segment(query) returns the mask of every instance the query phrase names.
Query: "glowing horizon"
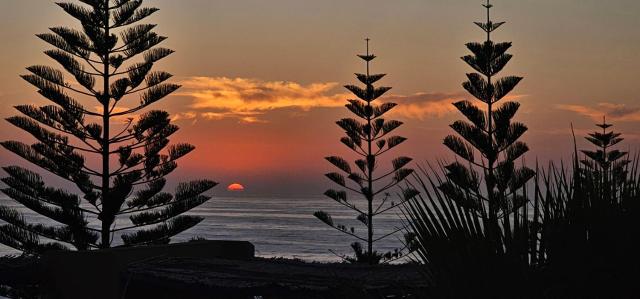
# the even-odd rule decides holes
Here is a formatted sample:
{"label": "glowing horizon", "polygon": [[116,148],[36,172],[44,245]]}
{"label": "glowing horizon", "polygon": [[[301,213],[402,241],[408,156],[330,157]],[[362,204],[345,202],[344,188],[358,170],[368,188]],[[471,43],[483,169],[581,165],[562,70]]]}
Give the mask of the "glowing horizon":
{"label": "glowing horizon", "polygon": [[[170,38],[162,45],[178,51],[158,67],[175,74],[173,81],[184,87],[154,108],[166,109],[181,130],[172,141],[187,141],[197,146],[196,151],[181,161],[175,179],[204,176],[228,185],[237,181],[252,186],[251,191],[261,194],[321,194],[329,183],[322,175],[332,167],[323,160],[324,156],[345,153],[335,121],[349,115],[344,105],[351,96],[341,85],[356,83],[353,73],[364,71],[356,55],[364,50],[363,37],[372,37],[372,50],[378,57],[373,63],[373,71],[389,74],[380,83],[394,88],[385,99],[399,103],[392,116],[407,123],[398,131],[410,140],[397,151],[422,163],[453,158],[442,144],[442,139],[451,132],[447,125],[461,116],[450,103],[462,99],[472,99],[460,85],[469,70],[458,57],[468,54],[463,44],[483,38],[473,23],[483,16],[481,1],[406,0],[401,3],[327,0],[308,3],[291,0],[278,0],[267,3],[257,0],[231,1],[190,0],[188,5],[170,0],[157,0],[152,4],[162,10],[153,19],[160,33]],[[640,3],[632,0],[615,0],[605,4],[595,1],[513,1],[495,0],[495,19],[507,21],[495,40],[513,42],[513,59],[503,74],[524,76],[524,81],[513,93],[522,105],[518,120],[528,125],[529,131],[523,138],[533,150],[526,156],[528,162],[567,159],[572,153],[571,123],[579,137],[595,129],[593,124],[605,115],[626,138],[626,146],[637,149],[640,144],[640,105],[637,98],[640,88],[635,79],[640,62],[633,57],[640,51],[640,21],[632,11],[640,11]],[[78,26],[53,3],[39,0],[4,1],[0,6],[0,23],[3,27],[1,38],[6,41],[1,57],[0,86],[1,114],[3,118],[16,114],[10,106],[22,103],[44,103],[33,88],[19,78],[27,65],[56,65],[41,52],[50,48],[33,35],[59,25]],[[29,138],[4,121],[0,126],[0,140]],[[19,163],[17,159],[4,150],[0,152],[1,164]],[[34,9],[40,12],[36,19],[32,13]],[[578,146],[587,146],[580,139]],[[224,194],[224,187],[215,190]]]}

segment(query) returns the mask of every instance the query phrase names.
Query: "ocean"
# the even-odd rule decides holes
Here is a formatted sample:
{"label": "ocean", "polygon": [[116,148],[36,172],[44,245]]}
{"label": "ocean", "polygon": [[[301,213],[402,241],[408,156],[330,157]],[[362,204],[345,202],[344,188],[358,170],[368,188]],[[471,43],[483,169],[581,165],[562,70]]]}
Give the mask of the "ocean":
{"label": "ocean", "polygon": [[[240,196],[238,197],[216,197],[188,214],[201,216],[206,219],[197,226],[175,237],[172,242],[186,241],[195,237],[201,237],[211,240],[237,240],[248,241],[254,244],[257,257],[274,257],[295,258],[311,261],[328,262],[341,260],[331,250],[339,254],[352,255],[351,244],[355,239],[333,229],[316,219],[313,215],[314,211],[323,210],[330,213],[335,223],[355,228],[355,233],[366,237],[366,227],[356,219],[357,214],[325,197],[266,197]],[[373,219],[376,235],[380,236],[391,232],[402,225],[400,211],[392,210]],[[19,206],[14,202],[6,198],[0,198],[0,204],[16,208],[23,212],[27,220],[33,223],[48,223],[47,219]],[[402,232],[375,243],[375,249],[382,253],[401,246]],[[19,253],[0,244],[0,255]],[[127,218],[119,220],[116,225],[120,227],[130,224]],[[114,239],[114,245],[120,244],[120,239],[117,235]]]}

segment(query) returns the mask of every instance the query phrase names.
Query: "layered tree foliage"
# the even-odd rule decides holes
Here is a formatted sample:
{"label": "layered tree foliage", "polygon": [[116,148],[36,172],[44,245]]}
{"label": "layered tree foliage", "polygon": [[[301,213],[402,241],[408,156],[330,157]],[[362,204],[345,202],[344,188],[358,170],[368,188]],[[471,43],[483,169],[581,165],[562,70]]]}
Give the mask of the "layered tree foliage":
{"label": "layered tree foliage", "polygon": [[446,195],[456,199],[466,206],[479,212],[484,219],[495,225],[499,218],[507,219],[508,214],[525,204],[526,200],[523,194],[518,193],[535,174],[533,170],[523,166],[518,166],[517,162],[529,149],[525,143],[518,140],[528,129],[524,124],[513,120],[520,106],[517,102],[505,100],[507,96],[523,78],[509,75],[498,79],[497,75],[513,57],[505,52],[512,46],[510,42],[493,42],[490,35],[505,22],[493,22],[490,17],[491,5],[488,0],[484,6],[487,11],[487,21],[474,23],[486,33],[486,40],[481,43],[472,42],[466,45],[472,54],[461,58],[476,72],[467,74],[468,79],[462,86],[480,102],[460,101],[453,105],[468,119],[454,122],[450,127],[458,134],[447,136],[443,143],[463,160],[446,165],[448,181],[439,186]]}
{"label": "layered tree foliage", "polygon": [[580,161],[586,171],[585,175],[591,176],[595,181],[595,185],[603,188],[602,192],[603,196],[615,195],[619,186],[624,183],[627,176],[627,167],[630,162],[627,158],[628,152],[621,151],[615,148],[616,145],[624,140],[621,136],[623,134],[608,130],[614,125],[606,123],[606,118],[603,118],[603,122],[595,125],[602,130],[590,133],[585,139],[595,146],[596,150],[581,150],[586,157]]}
{"label": "layered tree foliage", "polygon": [[512,76],[497,78],[498,74],[513,57],[505,52],[511,47],[511,43],[494,43],[490,35],[505,22],[494,23],[490,17],[491,4],[487,1],[485,5],[487,21],[474,23],[486,33],[486,40],[481,43],[470,43],[466,45],[472,54],[461,58],[477,72],[467,74],[468,80],[462,85],[477,101],[460,101],[453,104],[468,119],[454,122],[450,127],[458,134],[447,136],[443,143],[459,157],[455,162],[443,166],[444,177],[436,170],[422,167],[416,177],[415,184],[422,190],[417,199],[409,202],[404,211],[408,221],[411,239],[409,243],[418,260],[425,264],[435,294],[444,298],[462,298],[478,296],[519,297],[518,291],[526,287],[525,279],[530,270],[546,261],[544,248],[537,240],[543,237],[539,228],[548,215],[540,213],[548,210],[550,201],[544,201],[539,188],[527,191],[527,184],[537,173],[517,162],[528,150],[528,145],[518,140],[528,129],[525,125],[513,119],[519,107],[518,103],[504,99],[523,78]]}
{"label": "layered tree foliage", "polygon": [[41,65],[31,66],[22,78],[37,88],[39,94],[52,103],[44,106],[26,105],[15,106],[20,115],[8,118],[9,122],[36,138],[34,144],[26,144],[20,141],[7,141],[0,143],[3,147],[36,166],[76,186],[77,192],[47,186],[40,174],[19,166],[3,167],[8,176],[1,180],[7,185],[2,191],[20,205],[50,219],[54,224],[36,224],[29,221],[17,210],[6,206],[0,206],[0,218],[6,223],[0,226],[0,242],[27,253],[38,253],[50,249],[77,249],[109,248],[115,235],[119,235],[126,246],[169,242],[171,237],[198,224],[203,218],[181,215],[210,199],[204,193],[217,185],[212,181],[202,180],[179,184],[173,194],[164,192],[165,177],[176,169],[178,160],[195,149],[189,144],[169,145],[169,137],[178,130],[167,112],[147,109],[180,87],[168,82],[172,75],[166,72],[152,70],[155,63],[173,53],[170,49],[158,47],[167,38],[154,32],[156,25],[143,22],[159,9],[144,6],[144,0],[80,0],[76,2],[62,2],[56,4],[80,23],[79,28],[51,27],[52,32],[36,35],[54,48],[44,52],[63,69]]}
{"label": "layered tree foliage", "polygon": [[[390,259],[398,257],[400,250],[383,254],[373,250],[374,243],[392,235],[401,229],[375,236],[374,217],[394,209],[416,195],[417,191],[411,188],[404,189],[398,202],[393,202],[388,191],[403,181],[414,171],[406,167],[413,159],[403,156],[393,159],[389,168],[378,168],[381,156],[405,141],[404,137],[390,134],[401,126],[403,122],[382,118],[398,104],[388,102],[377,104],[376,100],[392,88],[388,87],[375,87],[374,83],[383,78],[386,74],[370,74],[370,62],[377,57],[369,52],[369,39],[367,39],[367,50],[365,55],[358,55],[366,63],[366,74],[357,73],[356,77],[365,87],[349,85],[344,86],[358,98],[349,100],[345,107],[358,118],[345,118],[338,121],[337,125],[344,130],[346,136],[341,138],[341,142],[358,156],[353,167],[343,157],[331,156],[325,159],[341,171],[325,174],[329,179],[343,188],[342,190],[327,190],[325,195],[345,207],[358,213],[357,220],[366,226],[366,236],[361,235],[352,227],[348,228],[344,225],[335,223],[330,215],[322,210],[313,214],[326,224],[367,244],[365,249],[359,241],[352,244],[356,257],[350,261],[373,264],[378,263],[382,258]],[[349,197],[353,194],[364,197],[366,203],[360,206]]]}

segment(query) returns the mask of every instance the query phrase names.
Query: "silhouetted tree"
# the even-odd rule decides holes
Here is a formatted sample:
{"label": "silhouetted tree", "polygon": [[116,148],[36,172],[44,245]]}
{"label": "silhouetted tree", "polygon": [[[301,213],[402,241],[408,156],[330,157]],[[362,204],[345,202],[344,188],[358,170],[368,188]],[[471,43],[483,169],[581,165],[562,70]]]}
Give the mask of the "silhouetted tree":
{"label": "silhouetted tree", "polygon": [[595,180],[595,183],[602,188],[602,196],[611,199],[611,195],[615,196],[618,186],[623,183],[627,175],[627,165],[631,162],[624,158],[629,154],[613,147],[625,139],[619,137],[623,134],[607,130],[614,125],[606,123],[606,118],[603,118],[603,124],[595,124],[603,131],[590,133],[585,139],[597,147],[595,151],[587,150],[581,150],[586,157],[580,161],[584,165],[584,170],[589,172]]}
{"label": "silhouetted tree", "polygon": [[[370,62],[377,57],[369,52],[369,39],[366,39],[367,45],[367,51],[365,55],[358,55],[366,64],[366,74],[356,74],[357,79],[364,84],[364,88],[352,85],[344,86],[358,98],[348,100],[347,108],[360,119],[344,118],[337,122],[338,126],[345,131],[346,136],[341,138],[341,142],[358,155],[359,159],[355,160],[355,169],[343,158],[335,156],[325,158],[345,174],[334,172],[326,174],[329,179],[342,187],[346,190],[328,190],[324,194],[342,205],[358,213],[357,220],[363,223],[367,229],[367,237],[359,236],[353,227],[349,228],[343,225],[335,223],[329,214],[323,211],[318,211],[314,215],[326,224],[367,244],[366,250],[358,241],[352,244],[356,257],[350,261],[373,264],[378,263],[383,258],[389,259],[397,257],[400,253],[399,251],[381,254],[374,251],[373,244],[399,231],[400,229],[381,236],[375,236],[374,223],[374,217],[397,207],[416,195],[417,191],[410,188],[404,189],[400,202],[391,202],[387,191],[397,185],[410,175],[414,170],[405,167],[412,159],[408,157],[399,157],[392,160],[391,168],[380,174],[378,157],[404,142],[407,138],[388,135],[403,124],[396,120],[386,120],[382,117],[398,104],[392,103],[375,104],[374,101],[391,89],[390,87],[375,87],[374,83],[383,78],[385,74],[370,74]],[[366,205],[364,209],[349,199],[347,191],[365,197]]]}
{"label": "silhouetted tree", "polygon": [[486,22],[475,22],[486,34],[486,40],[481,43],[471,43],[465,44],[472,54],[461,58],[477,72],[466,75],[468,79],[462,86],[480,102],[463,100],[453,104],[467,119],[454,122],[450,127],[458,134],[447,136],[443,143],[460,158],[443,167],[444,178],[439,172],[421,167],[415,181],[417,186],[421,187],[421,194],[406,206],[405,213],[413,239],[409,241],[417,259],[424,264],[427,278],[433,285],[431,289],[434,297],[451,298],[494,297],[498,298],[527,297],[519,292],[528,285],[527,279],[535,267],[545,262],[544,248],[537,240],[543,236],[539,229],[541,221],[546,217],[540,215],[542,199],[537,188],[535,192],[527,192],[527,182],[535,176],[535,172],[517,162],[528,150],[528,145],[518,140],[527,130],[526,125],[513,121],[520,104],[504,99],[523,78],[510,76],[497,79],[498,74],[513,57],[505,52],[511,47],[511,42],[495,43],[490,35],[505,22],[493,23],[490,14],[492,6],[488,0],[484,5],[486,9]]}
{"label": "silhouetted tree", "polygon": [[[152,71],[153,64],[171,54],[172,50],[156,46],[167,38],[152,32],[156,25],[138,23],[159,10],[143,6],[143,0],[80,0],[81,3],[56,3],[82,25],[80,30],[64,27],[52,27],[50,33],[36,35],[54,47],[44,53],[60,64],[67,74],[53,67],[39,65],[26,68],[31,73],[22,77],[37,88],[40,95],[53,103],[46,106],[22,105],[15,107],[22,115],[8,118],[10,123],[32,135],[37,140],[32,146],[19,141],[2,141],[2,146],[29,162],[75,185],[82,195],[47,186],[39,174],[19,166],[3,167],[9,176],[1,180],[8,186],[2,191],[19,204],[58,223],[54,225],[30,223],[17,210],[4,206],[0,207],[0,218],[7,223],[0,227],[0,242],[27,253],[38,253],[48,249],[69,249],[69,245],[79,250],[110,247],[115,234],[120,235],[125,245],[131,246],[155,243],[168,243],[171,237],[198,224],[203,218],[181,215],[209,199],[204,193],[216,185],[213,181],[202,180],[179,184],[173,195],[163,191],[166,182],[165,177],[177,167],[176,161],[193,150],[194,146],[187,144],[169,145],[169,137],[179,129],[171,123],[168,112],[154,110],[142,113],[145,109],[178,89],[178,85],[165,82],[173,76],[163,71]],[[93,228],[88,217],[97,218],[100,227]],[[115,222],[118,218],[127,216],[130,222]],[[129,100],[137,95],[138,101]]]}
{"label": "silhouetted tree", "polygon": [[[511,76],[495,78],[511,59],[512,55],[505,53],[511,46],[511,42],[494,43],[491,39],[491,33],[501,26],[504,22],[493,23],[490,17],[491,5],[488,0],[485,6],[487,13],[487,21],[474,23],[486,32],[487,39],[482,43],[469,43],[465,46],[473,53],[461,58],[478,73],[467,74],[468,80],[462,84],[469,93],[482,103],[480,107],[470,101],[459,101],[453,105],[470,121],[456,121],[450,126],[459,136],[450,135],[445,138],[444,144],[465,162],[455,162],[446,166],[449,181],[439,186],[448,196],[459,199],[466,207],[471,207],[481,213],[484,219],[494,227],[497,223],[499,218],[503,218],[525,203],[524,197],[517,192],[535,175],[534,171],[526,167],[518,167],[515,162],[529,150],[525,143],[517,140],[528,130],[524,124],[512,120],[520,106],[518,102],[508,101],[498,105],[515,87],[523,78]],[[484,176],[484,187],[480,174],[478,168]],[[497,227],[493,233],[498,234]]]}

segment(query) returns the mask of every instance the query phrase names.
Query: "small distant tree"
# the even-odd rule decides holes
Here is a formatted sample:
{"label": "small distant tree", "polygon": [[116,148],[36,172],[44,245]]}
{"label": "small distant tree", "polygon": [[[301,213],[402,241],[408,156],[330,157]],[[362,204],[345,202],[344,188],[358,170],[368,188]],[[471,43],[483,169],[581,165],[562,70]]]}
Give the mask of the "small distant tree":
{"label": "small distant tree", "polygon": [[456,121],[450,127],[458,134],[447,136],[443,143],[465,162],[457,161],[446,166],[448,180],[439,187],[448,196],[457,200],[465,206],[478,212],[487,225],[487,233],[495,239],[499,238],[500,230],[497,226],[499,219],[503,219],[508,231],[509,219],[508,215],[526,203],[526,194],[518,193],[535,174],[533,170],[524,166],[517,166],[517,162],[529,149],[525,143],[517,140],[528,130],[524,124],[512,120],[521,105],[516,102],[503,100],[523,78],[512,76],[495,78],[513,57],[505,52],[512,46],[511,42],[494,43],[491,38],[491,33],[500,27],[504,22],[494,23],[490,17],[491,4],[488,0],[484,6],[487,12],[487,22],[475,22],[486,34],[486,41],[479,43],[474,42],[465,44],[472,54],[461,58],[477,72],[467,74],[468,80],[462,85],[481,105],[465,100],[454,103],[455,107],[466,117],[468,121]]}
{"label": "small distant tree", "polygon": [[[171,123],[168,112],[154,110],[142,111],[180,88],[177,84],[166,83],[172,74],[152,70],[155,63],[174,51],[156,46],[167,38],[154,33],[155,24],[138,24],[159,9],[143,7],[143,0],[80,0],[81,3],[62,2],[56,4],[81,24],[81,30],[64,27],[52,27],[50,32],[37,36],[55,48],[44,53],[61,65],[65,72],[52,67],[39,65],[28,67],[29,74],[21,77],[37,88],[40,95],[53,103],[45,106],[23,105],[14,107],[22,114],[6,119],[12,124],[33,136],[37,141],[30,145],[17,141],[1,142],[3,147],[36,166],[76,185],[79,194],[47,186],[40,174],[19,166],[3,167],[8,176],[1,180],[8,186],[2,191],[19,204],[57,223],[36,224],[26,220],[20,212],[7,206],[0,206],[0,217],[6,224],[0,226],[0,242],[27,253],[38,253],[50,249],[76,249],[111,248],[114,235],[120,235],[125,246],[168,243],[171,237],[196,225],[204,219],[182,214],[210,199],[202,194],[214,187],[216,182],[202,180],[179,184],[173,195],[163,191],[166,182],[165,177],[177,168],[177,160],[194,150],[190,144],[169,145],[169,137],[179,129]],[[121,217],[128,217],[128,223],[115,221]],[[135,96],[137,100],[127,100]]]}
{"label": "small distant tree", "polygon": [[602,124],[595,124],[602,130],[591,133],[585,138],[596,147],[596,150],[581,150],[586,157],[579,162],[584,166],[583,171],[588,173],[582,173],[593,179],[594,186],[599,188],[601,196],[606,200],[613,200],[616,196],[620,185],[626,183],[627,173],[627,167],[630,162],[627,158],[628,152],[621,151],[615,148],[616,145],[624,140],[621,136],[623,134],[608,130],[614,125],[606,123],[606,119],[604,116]]}
{"label": "small distant tree", "polygon": [[[357,218],[368,229],[365,237],[356,232],[355,228],[335,223],[330,215],[322,210],[314,213],[315,217],[335,229],[366,243],[365,249],[359,241],[351,244],[356,256],[347,260],[354,262],[374,264],[379,263],[383,258],[390,259],[400,256],[400,251],[391,252],[384,254],[375,251],[373,244],[396,233],[401,229],[379,236],[375,235],[374,220],[376,216],[396,208],[418,193],[413,188],[404,188],[399,202],[392,202],[388,190],[399,184],[414,171],[406,167],[412,159],[404,156],[392,160],[390,169],[378,170],[380,156],[404,142],[406,138],[399,136],[390,136],[392,132],[404,123],[396,120],[388,120],[381,118],[398,104],[392,103],[375,104],[374,101],[391,89],[390,87],[375,87],[374,83],[383,78],[385,74],[370,74],[370,63],[376,56],[369,53],[369,39],[366,39],[367,49],[365,55],[358,55],[366,64],[366,74],[356,74],[357,79],[364,84],[364,88],[353,85],[344,86],[358,98],[348,100],[346,107],[359,119],[349,118],[340,119],[336,124],[345,131],[346,136],[341,138],[341,142],[358,155],[354,169],[344,158],[333,156],[325,158],[343,173],[334,172],[326,174],[329,179],[344,188],[343,190],[327,190],[325,195],[345,207],[358,213]],[[349,198],[350,193],[365,197],[365,206],[358,205]]]}

